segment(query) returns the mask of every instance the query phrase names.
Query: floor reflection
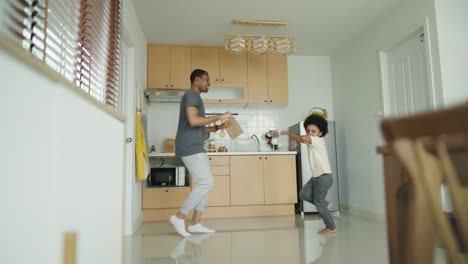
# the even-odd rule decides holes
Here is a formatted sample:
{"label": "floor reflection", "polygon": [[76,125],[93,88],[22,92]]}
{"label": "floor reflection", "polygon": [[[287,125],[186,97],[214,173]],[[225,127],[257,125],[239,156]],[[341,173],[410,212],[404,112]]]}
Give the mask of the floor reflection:
{"label": "floor reflection", "polygon": [[125,264],[182,263],[253,263],[257,264],[268,263],[388,263],[387,256],[385,230],[385,224],[345,214],[335,220],[338,230],[337,236],[320,236],[316,233],[325,226],[318,215],[307,215],[303,220],[300,216],[286,217],[255,218],[205,220],[203,224],[218,231],[214,234],[195,234],[185,239],[177,236],[168,223],[145,223],[136,234],[131,237],[126,238],[125,249]]}

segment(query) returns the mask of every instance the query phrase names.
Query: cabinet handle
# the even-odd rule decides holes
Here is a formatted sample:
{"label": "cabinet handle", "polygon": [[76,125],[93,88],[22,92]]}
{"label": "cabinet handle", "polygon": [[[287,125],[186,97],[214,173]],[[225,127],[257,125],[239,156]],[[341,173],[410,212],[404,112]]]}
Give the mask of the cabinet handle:
{"label": "cabinet handle", "polygon": [[265,161],[266,160],[269,158],[265,157]]}
{"label": "cabinet handle", "polygon": [[269,101],[272,102],[272,100]]}
{"label": "cabinet handle", "polygon": [[218,101],[221,102],[221,100]]}
{"label": "cabinet handle", "polygon": [[171,87],[174,87],[172,84]]}
{"label": "cabinet handle", "polygon": [[167,188],[165,191],[166,192],[168,192]]}
{"label": "cabinet handle", "polygon": [[165,86],[166,87],[168,87],[167,83]]}
{"label": "cabinet handle", "polygon": [[212,160],[211,156],[209,159],[210,160]]}
{"label": "cabinet handle", "polygon": [[224,81],[224,79],[221,79],[221,81]]}
{"label": "cabinet handle", "polygon": [[215,80],[218,81],[218,79]]}
{"label": "cabinet handle", "polygon": [[259,157],[260,161],[262,158],[263,157]]}
{"label": "cabinet handle", "polygon": [[267,101],[269,100],[265,100],[265,103],[269,102]]}

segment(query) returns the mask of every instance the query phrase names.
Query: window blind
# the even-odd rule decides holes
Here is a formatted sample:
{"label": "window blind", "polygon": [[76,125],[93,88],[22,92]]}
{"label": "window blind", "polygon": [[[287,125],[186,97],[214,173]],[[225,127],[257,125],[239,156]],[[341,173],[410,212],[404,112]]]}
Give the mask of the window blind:
{"label": "window blind", "polygon": [[121,0],[10,0],[6,6],[6,17],[3,21],[7,34],[26,50],[42,61],[48,66],[104,104],[107,104],[118,111],[120,100],[120,59],[121,25]]}

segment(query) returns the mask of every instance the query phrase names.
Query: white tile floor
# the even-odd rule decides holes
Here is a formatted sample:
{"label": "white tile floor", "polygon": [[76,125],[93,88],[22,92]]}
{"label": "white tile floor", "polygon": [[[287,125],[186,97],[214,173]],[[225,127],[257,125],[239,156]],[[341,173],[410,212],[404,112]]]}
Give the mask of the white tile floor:
{"label": "white tile floor", "polygon": [[135,235],[126,239],[125,264],[182,263],[231,263],[235,264],[287,263],[388,263],[385,223],[365,219],[354,215],[342,214],[340,219],[335,218],[338,231],[337,235],[325,237],[315,233],[324,227],[321,218],[316,215],[306,215],[304,219],[299,216],[281,217],[227,219],[205,220],[204,225],[216,229],[217,233],[210,235],[194,235],[185,239],[179,237],[167,222],[145,223]]}
{"label": "white tile floor", "polygon": [[[341,214],[341,218],[334,218],[337,226],[337,234],[333,236],[326,236],[317,235],[317,231],[324,227],[322,220],[318,215],[306,215],[303,220],[300,216],[282,217],[248,218],[205,220],[203,224],[218,231],[214,234],[201,235],[197,234],[185,239],[177,235],[168,222],[144,223],[134,235],[125,239],[124,256],[124,264],[138,264],[195,263],[200,264],[211,263],[222,264],[226,263],[237,264],[270,264],[279,263],[283,264],[306,263],[322,264],[320,263],[382,264],[389,263],[388,258],[386,230],[385,223],[369,220],[352,214]],[[439,264],[446,263],[443,250],[437,247],[434,263]],[[468,255],[464,258],[468,262]]]}

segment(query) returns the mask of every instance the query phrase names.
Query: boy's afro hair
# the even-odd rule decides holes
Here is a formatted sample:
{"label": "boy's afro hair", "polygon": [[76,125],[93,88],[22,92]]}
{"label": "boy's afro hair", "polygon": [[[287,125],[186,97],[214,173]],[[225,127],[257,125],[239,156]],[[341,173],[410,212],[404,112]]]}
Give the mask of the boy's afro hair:
{"label": "boy's afro hair", "polygon": [[307,129],[307,126],[312,124],[317,126],[320,131],[322,133],[321,137],[324,137],[328,132],[328,122],[325,118],[320,115],[314,114],[313,114],[306,118],[306,119],[304,122],[304,128]]}

